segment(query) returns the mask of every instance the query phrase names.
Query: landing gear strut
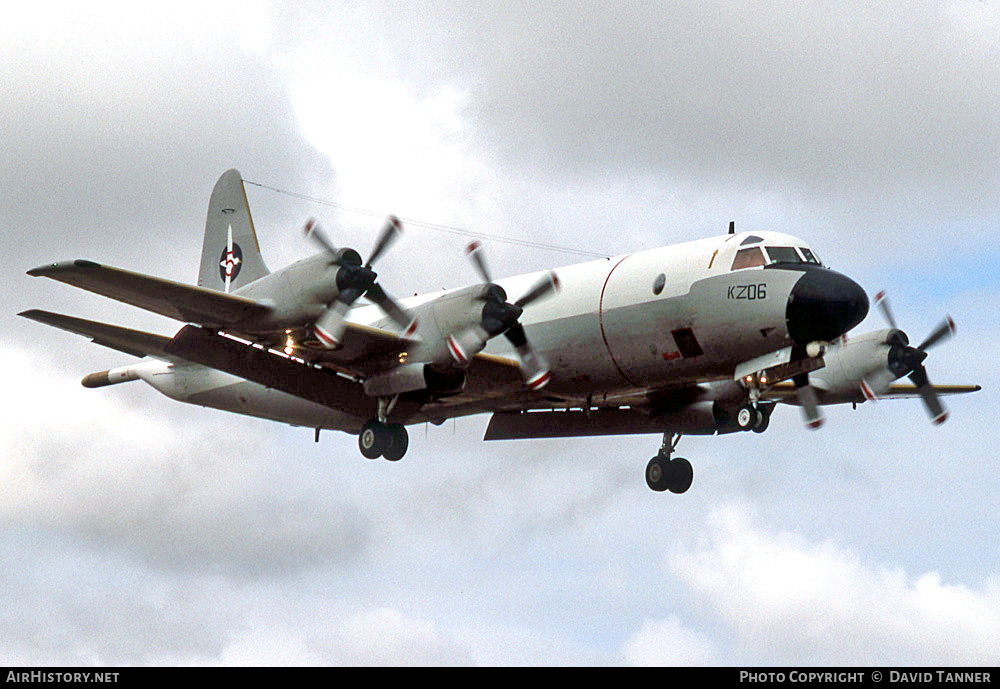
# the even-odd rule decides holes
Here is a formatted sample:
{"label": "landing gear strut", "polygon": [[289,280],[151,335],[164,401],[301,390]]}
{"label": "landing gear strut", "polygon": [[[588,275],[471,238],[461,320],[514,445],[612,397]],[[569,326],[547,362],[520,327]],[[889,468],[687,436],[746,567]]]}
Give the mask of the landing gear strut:
{"label": "landing gear strut", "polygon": [[403,424],[393,423],[387,423],[374,419],[363,426],[359,438],[359,448],[363,456],[369,459],[375,459],[381,456],[390,461],[397,461],[403,457],[408,447],[408,434]]}
{"label": "landing gear strut", "polygon": [[663,442],[659,451],[647,464],[645,475],[648,486],[653,490],[658,492],[669,491],[676,494],[680,494],[687,491],[693,480],[693,468],[688,460],[678,457],[671,459],[671,455],[680,439],[681,434],[668,434],[664,433]]}

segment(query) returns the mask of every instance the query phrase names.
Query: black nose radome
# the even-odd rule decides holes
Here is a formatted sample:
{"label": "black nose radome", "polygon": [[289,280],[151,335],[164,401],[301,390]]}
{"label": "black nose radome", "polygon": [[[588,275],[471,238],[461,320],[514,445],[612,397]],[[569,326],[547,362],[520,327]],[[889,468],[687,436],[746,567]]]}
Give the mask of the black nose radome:
{"label": "black nose radome", "polygon": [[800,280],[792,287],[786,310],[788,332],[795,344],[803,346],[813,341],[832,341],[862,321],[868,313],[869,301],[863,289],[851,279],[839,273],[826,269],[805,270]]}

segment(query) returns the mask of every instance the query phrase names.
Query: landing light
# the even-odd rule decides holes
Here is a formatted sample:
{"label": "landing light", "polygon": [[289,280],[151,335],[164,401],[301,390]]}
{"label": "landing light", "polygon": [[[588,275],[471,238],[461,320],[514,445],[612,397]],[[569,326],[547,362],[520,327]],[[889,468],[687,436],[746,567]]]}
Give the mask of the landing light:
{"label": "landing light", "polygon": [[[286,336],[286,341],[284,349],[285,354],[289,355],[289,356],[293,354],[295,345],[294,341],[290,335]],[[291,333],[290,329],[285,333]]]}

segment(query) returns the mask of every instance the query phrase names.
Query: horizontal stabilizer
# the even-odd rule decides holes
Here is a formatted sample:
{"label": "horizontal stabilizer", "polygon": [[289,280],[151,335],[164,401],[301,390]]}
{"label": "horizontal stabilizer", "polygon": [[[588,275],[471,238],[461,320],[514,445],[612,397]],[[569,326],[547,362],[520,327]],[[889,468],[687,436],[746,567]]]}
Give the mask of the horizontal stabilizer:
{"label": "horizontal stabilizer", "polygon": [[165,348],[170,338],[150,333],[40,310],[34,309],[19,313],[18,315],[44,324],[91,338],[93,342],[137,357],[150,356],[171,361],[174,357],[167,354]]}
{"label": "horizontal stabilizer", "polygon": [[43,276],[184,322],[219,328],[235,326],[243,322],[265,316],[269,313],[268,307],[250,299],[99,264],[84,259],[56,263],[32,269],[27,274],[31,276]]}

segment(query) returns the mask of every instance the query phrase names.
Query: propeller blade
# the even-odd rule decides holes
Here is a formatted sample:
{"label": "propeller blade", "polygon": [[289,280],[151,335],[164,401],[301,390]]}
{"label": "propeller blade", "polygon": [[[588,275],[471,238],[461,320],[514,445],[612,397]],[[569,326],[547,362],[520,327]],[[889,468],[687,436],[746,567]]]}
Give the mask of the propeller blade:
{"label": "propeller blade", "polygon": [[481,243],[475,240],[466,247],[466,253],[474,263],[480,275],[486,283],[492,283],[492,279],[486,264]]}
{"label": "propeller blade", "polygon": [[317,244],[334,258],[334,262],[339,264],[338,249],[329,239],[318,223],[314,218],[309,218],[304,226],[303,231],[307,239]]}
{"label": "propeller blade", "polygon": [[390,296],[385,291],[381,286],[376,283],[369,288],[366,295],[370,300],[378,305],[393,321],[397,325],[404,330],[404,336],[412,335],[416,328],[416,320],[396,301]]}
{"label": "propeller blade", "polygon": [[447,339],[448,349],[453,359],[462,367],[467,366],[473,357],[483,349],[490,335],[478,324],[455,335],[450,335]]}
{"label": "propeller blade", "polygon": [[917,389],[934,424],[939,425],[947,420],[948,413],[944,408],[934,388],[930,383],[925,368],[921,365],[912,371],[909,375],[910,380],[916,385]]}
{"label": "propeller blade", "polygon": [[793,381],[795,385],[799,403],[803,410],[807,428],[814,430],[819,428],[823,425],[824,419],[819,407],[817,394],[814,387],[809,384],[807,373],[793,377]]}
{"label": "propeller blade", "polygon": [[872,402],[878,402],[878,397],[871,386],[866,379],[862,379],[860,382],[860,388],[863,395],[866,400]]}
{"label": "propeller blade", "polygon": [[340,346],[346,326],[346,314],[351,305],[337,299],[320,317],[313,326],[313,330],[321,344],[328,349],[333,349]]}
{"label": "propeller blade", "polygon": [[559,289],[559,281],[554,271],[551,271],[544,276],[524,295],[515,302],[516,306],[523,308],[531,303],[556,291]]}
{"label": "propeller blade", "polygon": [[894,378],[893,374],[887,369],[883,369],[874,373],[861,380],[860,385],[861,391],[866,400],[874,402],[878,401],[878,396],[886,391]]}
{"label": "propeller blade", "polygon": [[916,348],[922,351],[925,351],[942,340],[954,335],[956,330],[953,320],[947,315],[945,320],[928,336],[926,340]]}
{"label": "propeller blade", "polygon": [[396,216],[389,216],[369,257],[365,267],[370,267],[377,259],[398,237],[401,232],[402,228],[400,221]]}
{"label": "propeller blade", "polygon": [[520,323],[516,323],[504,333],[509,341],[514,345],[521,362],[521,372],[527,386],[535,390],[540,389],[546,385],[551,378],[551,372],[544,361],[532,348]]}
{"label": "propeller blade", "polygon": [[880,308],[889,325],[894,329],[898,329],[889,304],[885,291],[879,291],[875,298],[875,305]]}

